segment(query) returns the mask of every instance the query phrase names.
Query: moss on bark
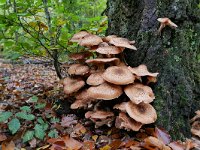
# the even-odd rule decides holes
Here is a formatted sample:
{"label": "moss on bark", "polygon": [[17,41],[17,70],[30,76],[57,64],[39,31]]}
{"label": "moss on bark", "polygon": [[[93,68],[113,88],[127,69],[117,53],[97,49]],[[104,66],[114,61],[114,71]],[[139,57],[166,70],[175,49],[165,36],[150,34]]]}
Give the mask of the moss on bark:
{"label": "moss on bark", "polygon": [[[135,66],[144,63],[153,71],[159,72],[158,83],[152,87],[155,92],[156,98],[154,105],[158,113],[158,118],[157,125],[164,127],[172,134],[174,139],[178,138],[178,139],[190,136],[190,132],[189,119],[197,109],[200,109],[200,67],[200,17],[198,13],[200,14],[200,10],[197,6],[199,1],[193,0],[189,1],[185,0],[141,0],[108,0],[108,6],[107,13],[109,20],[108,34],[116,34],[130,39],[131,40],[136,40],[137,52],[133,51],[127,50],[126,55],[126,59],[130,66]],[[176,23],[179,27],[175,30],[168,27],[164,28],[161,35],[156,34],[160,24],[155,20],[159,17],[167,17]]]}

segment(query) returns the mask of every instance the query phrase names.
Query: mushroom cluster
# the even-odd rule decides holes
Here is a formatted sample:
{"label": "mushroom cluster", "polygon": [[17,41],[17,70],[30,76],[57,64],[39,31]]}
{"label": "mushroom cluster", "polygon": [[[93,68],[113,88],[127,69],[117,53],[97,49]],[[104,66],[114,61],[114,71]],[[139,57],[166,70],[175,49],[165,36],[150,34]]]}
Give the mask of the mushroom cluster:
{"label": "mushroom cluster", "polygon": [[157,117],[156,111],[150,103],[155,99],[152,89],[147,85],[151,82],[156,82],[157,73],[152,73],[148,71],[147,66],[143,64],[133,68],[126,65],[123,61],[123,52],[126,48],[128,49],[137,50],[134,45],[135,41],[131,41],[125,38],[118,37],[115,35],[110,35],[105,37],[101,37],[92,34],[86,31],[80,31],[73,36],[71,40],[73,42],[77,42],[80,46],[84,46],[85,50],[79,53],[69,54],[69,58],[75,62],[69,66],[68,72],[69,76],[65,78],[63,82],[64,88],[64,93],[73,99],[71,106],[71,109],[82,109],[86,110],[85,117],[95,123],[95,127],[99,127],[103,125],[111,126],[115,122],[115,127],[122,129],[137,131],[145,124],[150,124],[156,121]]}

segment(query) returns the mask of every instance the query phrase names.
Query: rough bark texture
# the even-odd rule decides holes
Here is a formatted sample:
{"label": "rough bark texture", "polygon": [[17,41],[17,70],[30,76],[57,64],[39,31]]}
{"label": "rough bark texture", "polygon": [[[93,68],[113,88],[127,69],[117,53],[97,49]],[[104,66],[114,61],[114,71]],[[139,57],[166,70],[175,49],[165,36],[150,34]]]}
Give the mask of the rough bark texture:
{"label": "rough bark texture", "polygon": [[[155,102],[153,103],[158,113],[158,119],[157,124],[168,130],[172,134],[174,139],[179,138],[190,137],[190,132],[189,119],[197,109],[200,109],[200,8],[198,8],[199,0],[108,0],[106,13],[109,20],[109,26],[107,34],[114,34],[134,40],[136,40],[136,45],[139,51],[133,51],[127,50],[126,55],[126,60],[130,66],[137,66],[142,63],[147,65],[150,70],[154,72],[159,72],[158,83],[153,88],[155,92],[156,98]],[[160,17],[168,17],[179,26],[176,30],[167,27],[164,28],[161,35],[158,35],[157,31],[159,27],[159,23],[156,19]]]}

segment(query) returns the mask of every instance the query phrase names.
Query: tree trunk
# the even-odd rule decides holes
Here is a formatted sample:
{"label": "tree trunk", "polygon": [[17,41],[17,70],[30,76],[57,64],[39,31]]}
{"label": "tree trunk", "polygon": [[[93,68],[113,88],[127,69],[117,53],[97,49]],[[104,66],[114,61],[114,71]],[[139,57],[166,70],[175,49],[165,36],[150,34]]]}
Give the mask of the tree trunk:
{"label": "tree trunk", "polygon": [[[188,137],[190,136],[190,131],[189,118],[193,115],[196,110],[200,109],[200,14],[200,8],[198,8],[199,0],[108,0],[106,13],[108,17],[109,23],[107,34],[115,34],[132,40],[136,40],[136,47],[139,49],[136,51],[126,50],[125,57],[129,65],[134,67],[140,64],[146,64],[151,72],[159,72],[158,82],[152,87],[155,92],[156,98],[153,104],[157,110],[158,116],[157,125],[169,130],[174,139]],[[159,23],[156,19],[160,17],[168,17],[179,26],[175,30],[168,27],[165,27],[162,31],[161,35],[158,34]]]}

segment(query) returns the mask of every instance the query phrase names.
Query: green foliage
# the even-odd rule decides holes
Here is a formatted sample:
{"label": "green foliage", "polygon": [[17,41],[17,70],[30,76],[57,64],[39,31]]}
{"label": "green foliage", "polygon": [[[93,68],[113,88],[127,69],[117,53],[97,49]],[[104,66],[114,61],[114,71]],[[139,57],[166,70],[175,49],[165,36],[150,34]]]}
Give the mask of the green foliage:
{"label": "green foliage", "polygon": [[12,119],[8,124],[8,126],[9,130],[13,133],[11,134],[14,134],[19,130],[20,126],[20,121],[16,118]]}
{"label": "green foliage", "polygon": [[10,112],[1,112],[0,115],[0,122],[4,122],[8,120],[8,117],[9,119],[12,115],[12,113]]}
{"label": "green foliage", "polygon": [[[0,122],[4,123],[8,122],[8,127],[9,131],[13,134],[17,134],[20,129],[26,131],[22,136],[22,138],[23,142],[27,142],[33,139],[33,138],[37,138],[41,140],[43,140],[45,136],[51,137],[53,138],[58,136],[58,132],[56,129],[52,129],[49,125],[49,123],[54,124],[54,123],[58,123],[60,120],[54,116],[51,115],[52,112],[47,113],[45,110],[46,103],[38,100],[40,99],[36,96],[32,96],[26,101],[28,105],[25,105],[16,110],[13,113],[8,111],[2,112],[0,114]],[[36,112],[36,114],[33,113]],[[24,127],[25,124],[25,129]]]}
{"label": "green foliage", "polygon": [[[68,41],[74,33],[80,30],[85,29],[97,34],[104,34],[107,27],[107,19],[105,16],[101,16],[101,13],[105,10],[106,6],[106,0],[71,0],[63,1],[65,0],[56,1],[48,0],[46,5],[42,0],[31,1],[15,0],[4,1],[6,0],[0,0],[0,48],[3,49],[3,53],[10,59],[17,59],[22,55],[45,56],[53,56],[53,48],[58,48],[59,57],[61,58],[69,52],[74,51],[74,45],[68,45]],[[49,16],[45,11],[45,7],[49,12]],[[50,17],[50,20],[47,18]]]}

